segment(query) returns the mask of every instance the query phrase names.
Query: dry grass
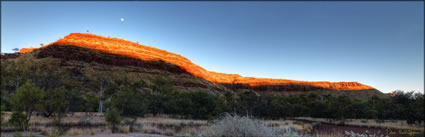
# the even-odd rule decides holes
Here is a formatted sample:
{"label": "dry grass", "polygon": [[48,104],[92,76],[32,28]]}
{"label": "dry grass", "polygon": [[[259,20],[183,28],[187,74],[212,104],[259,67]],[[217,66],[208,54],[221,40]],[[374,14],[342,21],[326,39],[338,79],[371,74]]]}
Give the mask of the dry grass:
{"label": "dry grass", "polygon": [[[165,116],[158,116],[152,117],[138,118],[134,126],[134,132],[140,132],[150,134],[160,134],[170,136],[194,136],[205,130],[211,125],[205,120],[198,120],[178,119]],[[110,127],[107,126],[102,113],[88,113],[87,115],[84,113],[74,113],[73,115],[67,114],[62,120],[61,124],[67,124],[72,127],[67,130],[63,131],[62,135],[69,136],[92,135],[107,133],[105,134],[111,133]],[[404,121],[387,121],[381,124],[377,123],[373,120],[357,119],[351,119],[344,122],[349,125],[390,128],[399,129],[423,129],[423,127],[409,125]],[[53,137],[58,136],[60,132],[52,125],[53,119],[37,116],[33,116],[30,122],[31,128],[31,132],[36,131],[41,131],[44,135]],[[312,125],[308,123],[305,123],[294,120],[259,120],[265,122],[266,122],[271,126],[281,129],[285,129],[291,127],[298,131],[303,131],[308,134],[312,129]],[[119,127],[119,132],[124,133],[130,133],[129,123],[128,125],[123,121]],[[6,129],[9,125],[5,122],[10,118],[10,112],[7,112],[2,116],[3,120],[2,129]],[[300,117],[295,119],[323,122],[328,122],[328,119],[317,119]],[[342,136],[336,134],[321,134],[317,137],[331,137]],[[83,127],[79,123],[84,120],[86,120],[91,124]],[[334,121],[336,124],[338,121]]]}
{"label": "dry grass", "polygon": [[241,136],[256,137],[260,136],[275,137],[309,137],[311,136],[302,133],[291,127],[285,128],[278,128],[277,126],[265,121],[255,119],[251,117],[247,117],[235,115],[226,114],[225,116],[219,119],[214,121],[207,129],[201,132],[200,136],[204,137],[219,136],[232,137]]}
{"label": "dry grass", "polygon": [[[178,119],[172,118],[165,116],[159,116],[155,117],[138,118],[134,126],[134,131],[152,134],[159,134],[171,136],[177,135],[181,134],[182,129],[193,129],[195,132],[199,127],[207,125],[207,121],[203,120],[192,120]],[[94,135],[100,133],[111,133],[110,129],[105,121],[103,114],[99,113],[89,113],[87,114],[78,112],[73,114],[68,114],[61,119],[61,124],[66,125],[70,125],[73,127],[63,133],[63,135],[75,136],[80,135]],[[58,136],[59,134],[58,130],[51,127],[51,126],[55,119],[47,118],[39,116],[33,116],[30,122],[30,125],[35,125],[33,129],[43,132],[47,136]],[[125,124],[119,126],[119,132],[124,133],[130,133],[129,125]],[[4,120],[2,121],[7,121],[10,117],[11,113],[7,112],[3,115]],[[79,127],[82,121],[88,122],[90,128],[84,127]]]}
{"label": "dry grass", "polygon": [[176,127],[181,126],[189,126],[202,125],[206,125],[207,123],[207,121],[205,120],[195,120],[179,119],[171,118],[163,116],[159,116],[161,117],[154,117],[138,118],[136,122],[136,123],[145,124],[150,124],[155,125]]}
{"label": "dry grass", "polygon": [[51,137],[56,137],[60,136],[60,133],[57,129],[53,128],[48,128],[45,132],[46,136]]}
{"label": "dry grass", "polygon": [[68,135],[75,136],[80,135],[82,133],[81,130],[77,129],[70,129],[69,132],[70,134]]}
{"label": "dry grass", "polygon": [[[68,114],[64,117],[61,119],[61,123],[64,124],[78,124],[83,120],[88,119],[91,125],[106,125],[107,123],[104,118],[104,115],[101,113],[94,112],[88,113],[87,114],[83,112],[76,112],[73,114]],[[30,124],[44,125],[53,123],[55,120],[52,118],[46,118],[41,116],[33,115],[29,123]],[[12,113],[13,112],[3,112],[2,118],[3,116],[4,120],[2,121],[6,121],[9,120]]]}
{"label": "dry grass", "polygon": [[341,133],[332,133],[330,134],[316,134],[315,137],[342,137],[347,136]]}
{"label": "dry grass", "polygon": [[197,135],[198,132],[207,129],[207,128],[206,124],[205,126],[201,126],[196,128],[194,127],[186,127],[181,130],[177,135],[178,136],[193,136]]}
{"label": "dry grass", "polygon": [[95,135],[96,134],[95,130],[91,129],[90,130],[90,135]]}
{"label": "dry grass", "polygon": [[[377,123],[375,120],[371,119],[347,119],[344,121],[346,125],[358,126],[369,127],[385,128],[398,129],[417,130],[423,130],[424,124],[418,125],[410,125],[404,120],[385,120],[384,123]],[[294,119],[303,120],[315,121],[319,122],[332,123],[336,124],[342,121],[329,121],[328,119],[322,118],[318,118],[302,117],[294,118]]]}
{"label": "dry grass", "polygon": [[274,126],[275,127],[283,129],[291,127],[291,128],[295,128],[297,130],[301,131],[306,130],[310,130],[312,129],[312,125],[308,123],[296,122],[298,121],[290,120],[263,120],[266,122]]}
{"label": "dry grass", "polygon": [[128,126],[122,126],[119,130],[123,133],[127,134],[130,133],[130,127]]}
{"label": "dry grass", "polygon": [[100,133],[111,133],[111,131],[106,127],[73,127],[65,131],[61,131],[59,128],[55,127],[52,127],[41,126],[37,127],[38,130],[39,131],[46,136],[50,137],[63,136],[71,136],[90,135],[94,135]]}
{"label": "dry grass", "polygon": [[155,134],[159,134],[160,133],[160,129],[157,128],[157,127],[147,124],[149,125],[144,125],[142,129],[143,134],[144,133]]}
{"label": "dry grass", "polygon": [[162,133],[165,133],[165,135],[169,136],[173,136],[177,133],[174,132],[176,131],[172,129],[167,129]]}

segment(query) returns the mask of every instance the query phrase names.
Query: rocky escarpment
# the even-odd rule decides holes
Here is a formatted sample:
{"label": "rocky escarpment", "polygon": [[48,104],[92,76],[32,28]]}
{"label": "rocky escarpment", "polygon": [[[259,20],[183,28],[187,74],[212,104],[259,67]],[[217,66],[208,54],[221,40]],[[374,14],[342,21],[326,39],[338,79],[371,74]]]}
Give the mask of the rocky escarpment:
{"label": "rocky escarpment", "polygon": [[[136,77],[140,80],[152,79],[153,75],[167,75],[167,79],[173,82],[174,85],[184,88],[188,87],[210,91],[237,91],[253,90],[263,94],[274,93],[291,94],[306,93],[331,94],[344,95],[365,98],[375,95],[385,95],[376,89],[370,86],[356,82],[339,82],[317,81],[305,81],[282,79],[244,77],[237,74],[228,74],[209,71],[193,63],[188,59],[180,55],[159,49],[120,39],[106,37],[85,33],[73,33],[55,42],[49,44],[40,48],[24,48],[20,50],[20,54],[31,53],[35,53],[38,58],[53,57],[62,60],[61,66],[76,67],[76,65],[70,62],[74,61],[77,65],[86,65],[86,68],[97,67],[97,64],[103,64],[100,71],[105,71],[110,74],[117,74],[115,70],[109,69],[115,66],[120,67],[125,72],[118,75],[127,75]],[[9,58],[13,58],[11,54]]]}
{"label": "rocky escarpment", "polygon": [[40,50],[39,51],[36,56],[39,58],[51,57],[64,59],[65,60],[75,60],[87,62],[94,62],[102,64],[117,66],[133,66],[150,69],[158,69],[166,71],[175,74],[187,73],[186,71],[177,66],[172,64],[168,64],[160,60],[156,61],[145,61],[137,59],[124,56],[106,53],[93,50],[69,45],[63,46],[54,45],[47,47]]}
{"label": "rocky escarpment", "polygon": [[[80,61],[90,63],[97,63],[107,65],[124,67],[127,66],[132,66],[145,69],[160,70],[169,74],[176,74],[174,75],[184,74],[191,75],[183,69],[175,65],[163,62],[164,61],[145,61],[137,59],[119,55],[101,52],[95,50],[69,45],[63,46],[55,45],[51,46],[37,50],[35,56],[38,58],[44,58],[48,57],[59,58],[64,62],[72,60],[76,61]],[[231,90],[243,90],[266,91],[308,91],[327,90],[331,90],[329,89],[305,85],[287,84],[289,85],[274,85],[252,86],[248,84],[221,84]],[[208,86],[203,84],[195,83],[190,83],[177,81],[173,84],[187,87],[191,87],[208,88]],[[152,73],[150,72],[146,71],[140,70],[132,70],[132,72],[143,73]],[[20,53],[17,53],[14,57],[18,57]],[[9,57],[12,58],[12,56]]]}
{"label": "rocky escarpment", "polygon": [[[51,57],[60,59],[64,62],[75,61],[82,62],[103,64],[107,66],[113,66],[126,67],[131,66],[139,69],[130,70],[133,73],[151,73],[173,75],[179,76],[183,74],[186,78],[199,80],[203,80],[204,82],[181,81],[181,76],[172,82],[177,86],[212,90],[220,92],[228,90],[236,91],[253,90],[262,93],[274,93],[278,92],[285,93],[308,93],[312,92],[317,93],[332,93],[352,96],[358,94],[362,96],[367,97],[370,95],[379,95],[380,92],[376,90],[357,90],[341,92],[333,89],[300,84],[269,85],[252,86],[248,84],[215,84],[194,76],[178,66],[160,61],[146,61],[120,55],[102,52],[86,48],[69,45],[53,45],[48,47],[36,50],[35,56],[38,58],[42,58]],[[345,86],[357,86],[351,83]],[[159,71],[145,71],[150,70],[161,70]],[[114,70],[105,70],[109,72]],[[362,94],[369,94],[367,95],[361,95]],[[223,86],[216,86],[221,85]]]}
{"label": "rocky escarpment", "polygon": [[271,87],[278,87],[279,89],[284,89],[293,86],[299,90],[299,86],[295,86],[293,85],[303,85],[300,87],[308,90],[311,87],[318,87],[323,89],[340,90],[376,90],[373,87],[355,82],[338,82],[316,81],[305,81],[282,79],[259,78],[251,77],[244,77],[237,74],[228,74],[209,71],[193,63],[188,59],[180,55],[163,50],[120,39],[114,38],[104,37],[96,35],[84,33],[71,33],[71,34],[57,41],[40,48],[25,48],[20,51],[22,53],[30,52],[35,49],[43,49],[52,46],[62,46],[71,45],[75,46],[112,54],[120,55],[145,61],[162,61],[168,64],[176,65],[192,75],[214,83],[228,85],[228,84],[235,85],[235,84],[244,85],[248,84],[251,87],[258,87],[258,89],[266,89],[262,86]]}
{"label": "rocky escarpment", "polygon": [[308,85],[296,84],[275,85],[267,85],[251,86],[248,84],[221,84],[231,89],[236,90],[245,90],[264,91],[301,91],[303,92],[308,91],[327,90],[333,90],[321,87],[317,87]]}
{"label": "rocky escarpment", "polygon": [[[146,82],[153,82],[157,76],[165,78],[175,86],[180,89],[189,90],[200,90],[207,89],[213,92],[221,92],[228,91],[228,89],[221,85],[209,82],[200,78],[196,78],[179,67],[175,65],[166,63],[162,61],[146,61],[119,55],[107,53],[85,48],[69,45],[53,45],[48,47],[34,50],[33,52],[27,53],[39,60],[43,60],[46,58],[51,58],[58,61],[54,66],[70,72],[71,74],[75,73],[85,71],[84,76],[92,72],[86,72],[86,70],[92,70],[102,74],[111,75],[115,76],[109,76],[112,81],[125,77],[133,77],[131,81],[141,79]],[[135,79],[134,77],[139,77]]]}

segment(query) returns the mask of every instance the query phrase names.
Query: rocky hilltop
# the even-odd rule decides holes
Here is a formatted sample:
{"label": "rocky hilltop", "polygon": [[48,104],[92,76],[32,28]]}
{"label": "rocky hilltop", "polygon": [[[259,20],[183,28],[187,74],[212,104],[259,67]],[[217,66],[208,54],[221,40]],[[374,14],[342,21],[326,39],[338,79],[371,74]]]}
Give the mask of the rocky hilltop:
{"label": "rocky hilltop", "polygon": [[[107,63],[111,65],[140,65],[145,63],[138,64],[138,62],[161,61],[171,66],[172,70],[167,67],[163,67],[175,72],[186,72],[194,76],[202,78],[211,82],[225,85],[229,87],[241,89],[250,88],[258,90],[289,91],[308,91],[320,89],[333,90],[377,90],[373,87],[355,82],[330,82],[322,81],[316,82],[281,79],[258,78],[250,77],[243,77],[237,74],[228,74],[209,71],[193,63],[185,57],[159,49],[124,40],[115,38],[104,37],[91,34],[75,33],[71,33],[71,34],[57,41],[42,47],[38,49],[46,49],[47,51],[40,52],[38,56],[43,57],[51,56],[58,57]],[[103,56],[97,57],[94,55],[82,55],[77,52],[57,47],[60,46],[72,46],[99,51],[110,54],[119,55],[113,58],[108,58]],[[33,51],[38,48],[24,48],[19,51],[22,54]],[[51,52],[55,49],[61,49],[61,52]],[[125,60],[122,60],[122,57],[117,57],[119,56],[129,57]],[[158,67],[158,64],[153,65]]]}
{"label": "rocky hilltop", "polygon": [[[381,92],[370,86],[355,82],[334,82],[320,81],[316,82],[281,79],[257,78],[251,77],[244,77],[237,74],[228,74],[209,71],[193,63],[188,59],[182,56],[159,49],[120,39],[99,36],[91,34],[73,33],[64,38],[40,48],[24,48],[20,50],[20,54],[30,53],[35,50],[36,51],[35,57],[40,58],[52,57],[66,61],[77,61],[81,62],[102,64],[112,66],[127,67],[129,66],[144,69],[138,73],[151,73],[154,71],[146,71],[147,69],[152,70],[160,70],[155,72],[163,72],[169,75],[184,76],[192,80],[182,82],[176,79],[173,84],[183,87],[193,87],[221,92],[222,91],[237,91],[252,90],[263,93],[278,93],[289,94],[306,93],[310,92],[328,94],[326,93],[351,96],[361,96],[358,98],[366,98],[372,95],[383,95]],[[17,57],[20,55],[9,55],[7,57],[3,55],[1,59]]]}

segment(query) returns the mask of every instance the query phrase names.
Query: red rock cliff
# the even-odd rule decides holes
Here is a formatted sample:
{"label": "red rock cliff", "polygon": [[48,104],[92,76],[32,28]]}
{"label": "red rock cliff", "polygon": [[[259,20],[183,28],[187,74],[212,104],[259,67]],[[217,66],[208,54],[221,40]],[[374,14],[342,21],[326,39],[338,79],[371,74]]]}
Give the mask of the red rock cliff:
{"label": "red rock cliff", "polygon": [[[308,81],[301,81],[282,79],[259,78],[249,77],[243,77],[237,74],[228,74],[209,71],[193,63],[186,58],[180,55],[168,52],[167,51],[151,47],[120,39],[103,37],[91,34],[76,33],[72,33],[57,41],[40,48],[45,48],[52,45],[71,45],[84,48],[92,49],[108,53],[121,55],[147,61],[151,61],[160,60],[180,67],[192,75],[205,79],[215,83],[226,84],[237,84],[248,85],[254,87],[269,85],[304,85],[310,87],[314,87],[338,90],[364,90],[375,89],[375,88],[355,82],[334,82],[320,81],[316,82]],[[22,48],[19,53],[30,52],[36,48]]]}

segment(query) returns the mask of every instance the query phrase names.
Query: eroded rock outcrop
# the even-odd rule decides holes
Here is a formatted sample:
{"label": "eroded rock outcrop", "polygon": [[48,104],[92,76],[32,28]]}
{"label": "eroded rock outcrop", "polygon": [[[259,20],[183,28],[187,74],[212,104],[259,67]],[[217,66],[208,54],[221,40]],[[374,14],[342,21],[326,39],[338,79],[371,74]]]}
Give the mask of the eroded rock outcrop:
{"label": "eroded rock outcrop", "polygon": [[[159,49],[116,38],[109,38],[91,34],[73,33],[63,38],[50,44],[42,47],[38,56],[43,57],[51,56],[60,58],[76,60],[91,61],[111,65],[132,65],[142,67],[149,67],[159,69],[163,69],[173,73],[188,73],[194,76],[202,78],[211,82],[225,85],[230,88],[239,89],[253,89],[259,91],[299,91],[328,90],[377,90],[373,87],[355,82],[334,82],[320,81],[318,82],[281,79],[257,78],[251,77],[244,77],[237,74],[228,74],[209,71],[193,63],[185,57]],[[86,54],[77,48],[83,48],[97,51],[98,54]],[[20,53],[32,52],[34,48],[25,48],[20,50]],[[97,55],[103,53],[109,53],[106,55]]]}
{"label": "eroded rock outcrop", "polygon": [[134,66],[151,69],[159,69],[167,71],[171,73],[176,73],[178,74],[183,73],[187,73],[186,71],[177,66],[172,64],[168,64],[164,62],[159,60],[155,61],[146,61],[129,57],[111,54],[96,51],[84,48],[68,45],[61,46],[57,45],[52,45],[42,49],[35,55],[39,58],[52,57],[57,58],[61,58],[67,60],[75,60],[89,62],[94,62],[102,64],[117,66]]}

